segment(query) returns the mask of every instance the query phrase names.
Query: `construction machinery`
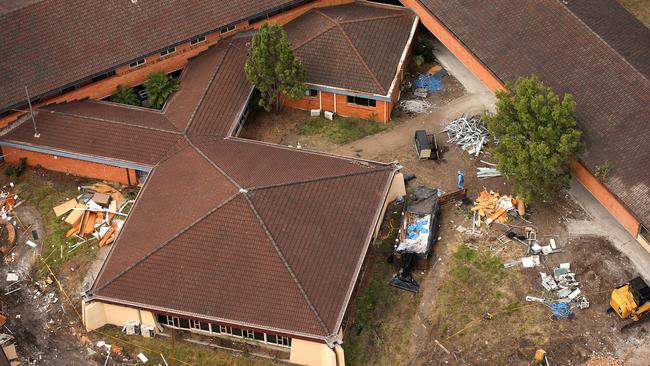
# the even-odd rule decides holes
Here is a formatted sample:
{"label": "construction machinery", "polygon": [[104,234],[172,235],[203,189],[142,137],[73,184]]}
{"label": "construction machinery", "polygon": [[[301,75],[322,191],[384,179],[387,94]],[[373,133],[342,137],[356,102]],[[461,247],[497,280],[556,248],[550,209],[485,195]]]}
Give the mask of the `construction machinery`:
{"label": "construction machinery", "polygon": [[610,310],[615,311],[621,319],[629,321],[619,328],[622,329],[639,320],[641,317],[650,313],[650,286],[640,277],[636,277],[627,283],[616,288],[612,292],[610,300]]}

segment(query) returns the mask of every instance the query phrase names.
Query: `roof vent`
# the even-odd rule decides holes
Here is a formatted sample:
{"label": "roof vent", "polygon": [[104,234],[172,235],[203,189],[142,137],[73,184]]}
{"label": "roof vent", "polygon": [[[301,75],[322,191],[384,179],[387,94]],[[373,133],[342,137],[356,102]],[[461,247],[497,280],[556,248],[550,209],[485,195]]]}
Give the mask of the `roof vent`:
{"label": "roof vent", "polygon": [[244,194],[249,192],[248,191],[248,190],[243,188],[240,188],[239,192]]}

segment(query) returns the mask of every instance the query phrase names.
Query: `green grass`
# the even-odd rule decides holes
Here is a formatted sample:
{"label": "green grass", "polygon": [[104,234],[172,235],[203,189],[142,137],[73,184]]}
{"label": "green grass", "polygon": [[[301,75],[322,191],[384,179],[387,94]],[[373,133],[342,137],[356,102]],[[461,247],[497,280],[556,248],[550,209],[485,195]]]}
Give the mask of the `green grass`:
{"label": "green grass", "polygon": [[[277,362],[247,355],[243,353],[236,353],[217,349],[208,346],[182,341],[176,340],[173,347],[174,365],[185,365],[187,364],[195,366],[210,365],[221,366],[233,365],[240,366],[261,366],[278,364]],[[143,352],[149,360],[148,364],[164,364],[160,355],[162,352],[168,364],[172,364],[172,339],[168,337],[162,337],[146,338],[139,336],[126,336],[116,327],[109,326],[101,329],[102,334],[97,335],[98,338],[122,348],[122,354],[130,355],[134,359],[138,353]]]}
{"label": "green grass", "polygon": [[314,117],[304,124],[300,131],[300,135],[317,135],[322,136],[335,143],[340,144],[346,144],[358,140],[362,138],[385,130],[392,125],[380,123],[375,121],[356,118],[338,117],[331,121],[323,117]]}
{"label": "green grass", "polygon": [[493,314],[498,312],[501,317],[514,315],[518,312],[520,304],[517,298],[507,290],[515,286],[519,286],[517,276],[503,268],[501,260],[493,256],[490,252],[473,250],[464,245],[460,245],[451,258],[443,284],[439,290],[433,317],[438,326],[439,332],[438,336],[442,338],[453,335],[462,330],[471,322],[481,318],[483,314],[489,312]]}
{"label": "green grass", "polygon": [[345,352],[347,365],[368,365],[388,362],[403,351],[408,340],[407,332],[409,328],[412,317],[416,312],[419,296],[391,287],[389,282],[397,269],[396,263],[387,263],[386,258],[393,252],[393,246],[400,220],[401,207],[389,207],[390,216],[379,234],[380,242],[370,248],[367,261],[369,265],[364,272],[364,278],[357,293],[353,297],[349,310],[349,314],[344,331],[345,342],[343,346]]}
{"label": "green grass", "polygon": [[619,0],[622,5],[643,23],[648,27],[650,27],[650,0]]}
{"label": "green grass", "polygon": [[[16,188],[20,198],[37,208],[43,220],[45,234],[43,238],[38,238],[42,245],[41,259],[51,267],[55,274],[62,266],[73,258],[81,256],[90,259],[94,258],[96,251],[92,246],[92,242],[86,242],[70,253],[68,248],[79,240],[66,238],[65,234],[71,226],[55,216],[52,208],[66,199],[74,198],[80,193],[76,190],[66,191],[58,191],[51,182],[26,178],[17,183]],[[41,261],[37,261],[36,266],[39,275],[45,275],[48,271]]]}

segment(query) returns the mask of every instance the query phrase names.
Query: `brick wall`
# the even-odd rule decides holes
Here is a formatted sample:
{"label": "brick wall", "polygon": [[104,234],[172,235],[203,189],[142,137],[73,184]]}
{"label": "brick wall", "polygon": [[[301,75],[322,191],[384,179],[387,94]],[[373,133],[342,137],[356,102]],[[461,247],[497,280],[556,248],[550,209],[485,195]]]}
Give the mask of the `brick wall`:
{"label": "brick wall", "polygon": [[[381,101],[376,101],[376,107],[368,107],[350,103],[347,102],[347,95],[319,91],[319,96],[313,97],[307,97],[297,100],[283,99],[283,106],[305,110],[320,109],[323,111],[336,112],[337,115],[348,117],[353,117],[373,120],[384,123],[390,121],[390,111],[392,107],[392,103]],[[336,103],[333,101],[336,94]]]}
{"label": "brick wall", "polygon": [[620,201],[615,195],[610,192],[604,184],[603,184],[581,164],[576,164],[572,169],[572,173],[577,180],[611,213],[632,236],[636,238],[639,234],[640,226],[640,222]]}
{"label": "brick wall", "polygon": [[[221,39],[251,28],[258,28],[265,21],[261,21],[250,25],[246,22],[242,22],[236,25],[235,30],[222,35],[218,32],[208,34],[205,41],[192,46],[189,42],[176,46],[176,52],[162,57],[158,53],[145,57],[146,63],[136,68],[131,68],[127,65],[120,67],[115,70],[116,75],[96,82],[84,85],[72,91],[49,98],[39,103],[35,103],[33,107],[48,104],[79,100],[86,98],[95,99],[102,99],[111,95],[120,84],[128,87],[140,84],[144,81],[149,73],[160,71],[167,73],[183,68],[187,63],[189,59],[204,51],[210,46],[216,43]],[[320,0],[305,4],[286,12],[273,17],[268,21],[284,24],[309,10],[313,8],[331,6],[353,2],[353,0]],[[25,112],[14,112],[0,119],[0,128],[4,127],[21,116]]]}
{"label": "brick wall", "polygon": [[2,151],[6,163],[17,165],[22,157],[26,157],[28,166],[40,166],[49,170],[67,173],[78,176],[93,178],[114,182],[127,185],[133,185],[137,184],[136,170],[96,163],[64,157],[29,151],[11,147],[3,146]]}

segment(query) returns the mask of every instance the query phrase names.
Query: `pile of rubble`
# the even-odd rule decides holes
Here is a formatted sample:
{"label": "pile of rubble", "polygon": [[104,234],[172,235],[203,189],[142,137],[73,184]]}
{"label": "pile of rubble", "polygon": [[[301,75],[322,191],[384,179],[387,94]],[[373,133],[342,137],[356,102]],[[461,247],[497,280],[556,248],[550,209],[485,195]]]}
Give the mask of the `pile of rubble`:
{"label": "pile of rubble", "polygon": [[518,209],[520,214],[524,208],[524,202],[507,195],[501,196],[497,192],[483,190],[474,203],[474,207],[472,207],[473,214],[473,229],[476,227],[480,228],[482,223],[489,225],[494,222],[506,222],[510,211]]}
{"label": "pile of rubble", "polygon": [[99,241],[98,246],[101,247],[110,244],[115,240],[125,221],[127,216],[124,212],[127,207],[135,201],[131,200],[127,201],[123,195],[116,189],[106,184],[96,183],[92,185],[80,187],[82,194],[53,208],[55,215],[61,217],[66,214],[64,221],[72,226],[66,233],[67,238],[75,237],[82,240],[70,246],[69,250],[72,251],[88,240],[93,238]]}
{"label": "pile of rubble", "polygon": [[13,261],[13,253],[10,257],[10,254],[16,242],[16,223],[17,217],[13,209],[23,203],[19,200],[18,195],[14,189],[14,183],[10,183],[0,189],[0,251],[5,258],[6,263]]}
{"label": "pile of rubble", "polygon": [[448,142],[455,144],[461,147],[461,149],[476,156],[480,154],[483,147],[489,140],[489,133],[485,123],[482,119],[480,115],[476,115],[468,118],[469,117],[462,116],[448,124],[442,131],[447,133],[448,137],[447,143]]}

